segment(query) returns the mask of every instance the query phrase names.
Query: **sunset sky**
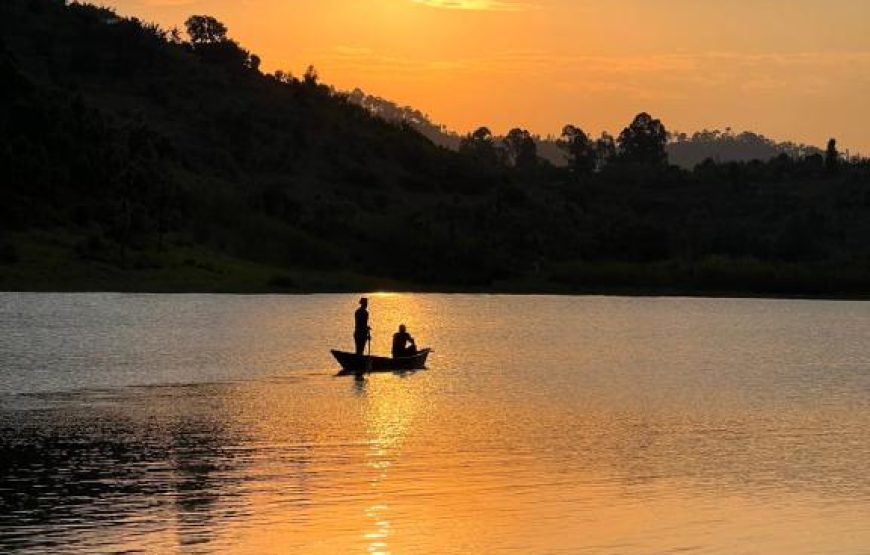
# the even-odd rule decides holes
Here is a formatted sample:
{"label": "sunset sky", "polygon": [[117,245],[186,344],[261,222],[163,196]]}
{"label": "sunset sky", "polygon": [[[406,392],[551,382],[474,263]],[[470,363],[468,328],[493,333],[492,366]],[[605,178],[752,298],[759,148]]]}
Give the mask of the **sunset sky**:
{"label": "sunset sky", "polygon": [[462,133],[486,124],[498,133],[519,125],[539,134],[557,133],[565,123],[573,123],[590,132],[619,131],[638,111],[650,111],[672,130],[689,132],[705,128],[749,129],[776,138],[820,145],[834,135],[843,147],[870,155],[870,4],[867,0],[604,0],[103,0],[123,13],[170,26],[181,26],[188,14],[212,14],[229,26],[231,36],[262,57],[264,70],[284,69],[300,76],[308,64],[316,65],[323,80],[341,89],[361,88],[367,92],[419,108],[436,121]]}

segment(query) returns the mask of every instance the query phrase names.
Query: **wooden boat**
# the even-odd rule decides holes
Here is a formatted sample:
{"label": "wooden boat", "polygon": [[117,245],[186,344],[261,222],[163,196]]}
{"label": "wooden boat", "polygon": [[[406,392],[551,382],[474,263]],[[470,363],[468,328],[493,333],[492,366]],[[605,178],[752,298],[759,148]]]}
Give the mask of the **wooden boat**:
{"label": "wooden boat", "polygon": [[342,368],[342,375],[372,372],[390,372],[416,370],[424,369],[427,358],[431,352],[429,348],[420,350],[415,356],[392,358],[376,356],[358,355],[351,353],[334,350],[330,351]]}

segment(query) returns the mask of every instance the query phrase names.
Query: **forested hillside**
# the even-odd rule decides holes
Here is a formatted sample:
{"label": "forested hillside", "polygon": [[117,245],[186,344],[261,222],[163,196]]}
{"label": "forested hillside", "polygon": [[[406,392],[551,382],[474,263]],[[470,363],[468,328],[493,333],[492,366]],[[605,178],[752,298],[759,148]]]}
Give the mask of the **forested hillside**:
{"label": "forested hillside", "polygon": [[185,33],[169,31],[95,7],[54,0],[7,0],[0,4],[0,167],[3,201],[0,205],[0,289],[321,290],[391,287],[458,289],[592,291],[612,290],[856,295],[870,292],[870,174],[867,162],[843,160],[832,142],[827,153],[723,164],[709,159],[690,172],[667,163],[667,131],[661,121],[642,113],[617,137],[590,138],[579,126],[568,126],[558,142],[569,165],[559,168],[541,158],[531,134],[519,128],[499,139],[484,129],[461,138],[458,152],[436,145],[409,125],[384,120],[350,97],[320,83],[313,67],[298,79],[286,73],[263,74],[259,58],[233,41],[219,22],[207,17],[192,18]]}
{"label": "forested hillside", "polygon": [[[718,162],[743,162],[755,160],[767,161],[782,154],[796,159],[814,154],[824,154],[819,148],[794,142],[778,142],[757,133],[747,131],[735,132],[729,128],[723,130],[704,130],[690,134],[670,131],[666,148],[671,163],[690,171],[708,158]],[[383,98],[367,94],[358,88],[347,94],[351,102],[364,107],[372,113],[388,121],[408,124],[436,144],[458,151],[462,136],[444,126],[433,122],[429,116],[418,109],[408,106],[402,106]],[[557,166],[564,166],[569,162],[565,152],[560,146],[560,139],[556,137],[534,137],[541,158]],[[505,137],[496,137],[501,140]]]}

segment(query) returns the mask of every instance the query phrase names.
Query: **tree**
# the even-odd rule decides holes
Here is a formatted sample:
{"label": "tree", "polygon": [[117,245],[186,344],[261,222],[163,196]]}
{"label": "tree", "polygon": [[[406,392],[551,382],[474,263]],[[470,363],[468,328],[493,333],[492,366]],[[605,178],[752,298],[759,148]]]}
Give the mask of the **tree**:
{"label": "tree", "polygon": [[192,44],[199,45],[220,43],[227,40],[227,27],[215,18],[210,16],[202,15],[195,15],[188,18],[185,23],[186,29]]}
{"label": "tree", "polygon": [[217,64],[233,70],[248,69],[259,69],[259,58],[251,56],[248,51],[240,47],[238,43],[227,37],[227,27],[213,17],[201,15],[193,15],[185,22],[186,28],[195,52],[206,62]]}
{"label": "tree", "polygon": [[616,142],[613,136],[606,132],[603,132],[600,138],[595,141],[595,157],[596,169],[599,171],[608,165],[617,155],[617,149]]}
{"label": "tree", "polygon": [[533,167],[537,164],[537,146],[530,133],[526,130],[518,128],[513,128],[503,140],[508,159],[514,167],[521,169]]}
{"label": "tree", "polygon": [[828,141],[825,157],[825,168],[830,173],[836,173],[840,162],[840,155],[837,147],[837,143],[836,139],[832,138]]}
{"label": "tree", "polygon": [[283,71],[279,69],[274,72],[273,77],[275,80],[283,84],[287,84],[294,83],[295,79],[292,74],[293,73]]}
{"label": "tree", "polygon": [[173,44],[182,44],[183,41],[179,30],[177,27],[173,27],[168,34],[168,41]]}
{"label": "tree", "polygon": [[500,162],[499,150],[495,143],[493,135],[490,129],[486,127],[481,127],[462,138],[459,145],[459,152],[472,158],[479,162],[486,164],[495,165]]}
{"label": "tree", "polygon": [[651,167],[659,167],[666,166],[668,161],[667,153],[665,148],[668,136],[667,131],[661,121],[644,112],[635,117],[634,121],[621,132],[617,141],[620,158],[624,161],[635,165]]}
{"label": "tree", "polygon": [[309,65],[303,77],[303,81],[306,85],[313,86],[318,85],[319,75],[316,69],[313,65]]}
{"label": "tree", "polygon": [[595,159],[595,146],[586,133],[578,127],[571,125],[567,125],[563,128],[561,137],[559,141],[559,146],[565,151],[568,156],[570,166],[577,176],[582,176],[587,175],[595,169],[596,160]]}

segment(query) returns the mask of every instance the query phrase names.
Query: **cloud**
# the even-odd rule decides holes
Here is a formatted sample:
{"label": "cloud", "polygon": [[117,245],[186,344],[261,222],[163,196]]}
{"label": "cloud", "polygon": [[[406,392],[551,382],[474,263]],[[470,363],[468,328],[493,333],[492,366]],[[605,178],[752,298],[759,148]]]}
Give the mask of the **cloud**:
{"label": "cloud", "polygon": [[434,8],[473,11],[512,11],[510,12],[525,11],[534,7],[533,5],[521,2],[502,0],[412,0],[414,3]]}
{"label": "cloud", "polygon": [[836,88],[853,90],[870,87],[870,52],[820,52],[752,54],[729,52],[633,56],[554,55],[544,51],[512,51],[467,58],[415,59],[355,46],[341,46],[334,49],[323,61],[339,72],[347,68],[364,69],[369,73],[387,75],[394,79],[456,79],[489,80],[496,85],[506,81],[548,83],[561,90],[592,94],[620,94],[634,98],[683,98],[716,90],[732,90],[735,94],[764,92],[785,95],[826,95]]}
{"label": "cloud", "polygon": [[434,69],[449,70],[466,70],[482,73],[548,75],[576,72],[599,75],[685,75],[701,81],[715,75],[729,75],[733,72],[765,74],[771,71],[791,72],[796,78],[818,72],[850,74],[855,78],[867,77],[870,66],[870,52],[816,52],[751,54],[728,52],[705,52],[694,54],[660,54],[636,56],[564,55],[534,50],[519,50],[486,54],[480,56],[448,59],[426,59],[410,58],[394,54],[386,54],[364,47],[353,45],[335,46],[327,59],[355,66],[393,70],[429,71]]}
{"label": "cloud", "polygon": [[167,7],[184,6],[194,4],[199,0],[142,0],[142,3],[147,6],[162,7]]}

